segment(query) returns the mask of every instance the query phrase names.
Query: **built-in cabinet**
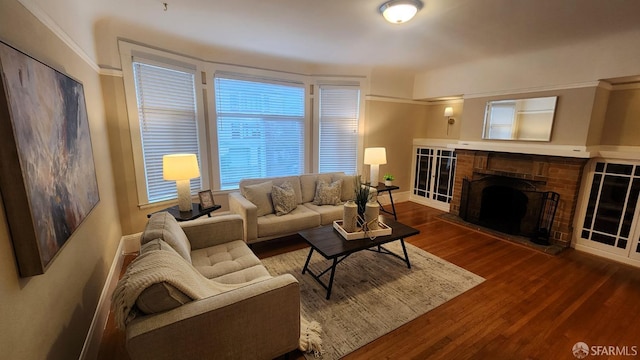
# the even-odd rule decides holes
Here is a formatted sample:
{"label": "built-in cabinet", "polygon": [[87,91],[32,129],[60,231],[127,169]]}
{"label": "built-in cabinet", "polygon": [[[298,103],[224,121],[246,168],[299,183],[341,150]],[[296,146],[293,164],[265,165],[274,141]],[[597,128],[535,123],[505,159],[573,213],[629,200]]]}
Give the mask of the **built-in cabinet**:
{"label": "built-in cabinet", "polygon": [[414,146],[414,153],[413,166],[414,172],[412,176],[412,188],[410,200],[449,212],[450,203],[453,195],[453,188],[455,175],[456,159],[456,155],[454,150],[445,148],[421,146]]}
{"label": "built-in cabinet", "polygon": [[596,250],[619,260],[628,259],[632,261],[640,261],[640,210],[638,204],[640,189],[640,163],[617,160],[613,161],[598,159],[588,165],[588,177],[586,189],[589,193],[584,195],[584,200],[577,223],[579,227],[577,245]]}

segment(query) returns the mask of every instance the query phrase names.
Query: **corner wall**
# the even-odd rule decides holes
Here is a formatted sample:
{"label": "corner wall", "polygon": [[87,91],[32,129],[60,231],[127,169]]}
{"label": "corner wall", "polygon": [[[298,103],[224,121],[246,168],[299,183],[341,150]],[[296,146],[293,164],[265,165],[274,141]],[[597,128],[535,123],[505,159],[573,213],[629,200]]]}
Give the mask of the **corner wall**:
{"label": "corner wall", "polygon": [[2,325],[0,329],[0,347],[4,359],[76,359],[80,354],[106,278],[121,236],[121,231],[116,204],[106,127],[105,113],[99,76],[95,71],[28,11],[16,0],[1,0],[0,5],[0,39],[41,61],[62,70],[83,83],[86,101],[100,196],[100,201],[72,236],[44,274],[28,278],[20,278],[14,256],[10,234],[5,213],[15,210],[0,206],[0,317]]}

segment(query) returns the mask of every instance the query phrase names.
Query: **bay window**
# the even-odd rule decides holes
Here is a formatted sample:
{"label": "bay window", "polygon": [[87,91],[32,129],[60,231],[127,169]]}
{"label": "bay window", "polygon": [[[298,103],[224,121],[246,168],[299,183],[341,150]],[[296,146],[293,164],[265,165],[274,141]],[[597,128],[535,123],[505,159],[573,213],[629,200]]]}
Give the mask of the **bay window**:
{"label": "bay window", "polygon": [[240,180],[246,178],[268,177],[304,174],[305,143],[304,88],[302,83],[283,83],[242,77],[229,74],[215,76],[215,98],[219,169],[221,190],[237,188]]}

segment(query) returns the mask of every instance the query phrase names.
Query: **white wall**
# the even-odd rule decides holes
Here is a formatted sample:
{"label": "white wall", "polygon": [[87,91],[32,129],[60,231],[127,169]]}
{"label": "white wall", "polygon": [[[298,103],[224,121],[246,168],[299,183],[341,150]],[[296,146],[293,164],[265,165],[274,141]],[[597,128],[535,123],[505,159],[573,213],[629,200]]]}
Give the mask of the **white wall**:
{"label": "white wall", "polygon": [[425,99],[459,95],[470,95],[500,92],[516,93],[541,88],[558,87],[596,81],[602,79],[637,75],[640,74],[640,29],[584,42],[572,44],[561,47],[545,49],[533,52],[498,57],[449,67],[421,73],[416,76],[413,95],[414,99]]}

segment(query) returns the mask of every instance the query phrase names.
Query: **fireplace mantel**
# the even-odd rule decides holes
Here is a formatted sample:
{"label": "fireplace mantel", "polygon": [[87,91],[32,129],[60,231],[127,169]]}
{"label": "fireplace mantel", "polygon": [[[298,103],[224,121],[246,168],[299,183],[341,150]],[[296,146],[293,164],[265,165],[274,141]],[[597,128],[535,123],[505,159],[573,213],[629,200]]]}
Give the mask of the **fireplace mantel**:
{"label": "fireplace mantel", "polygon": [[554,156],[577,158],[590,158],[597,154],[585,146],[569,145],[555,145],[543,143],[526,143],[506,141],[458,141],[457,143],[447,144],[448,148],[469,150],[488,151],[537,155]]}

